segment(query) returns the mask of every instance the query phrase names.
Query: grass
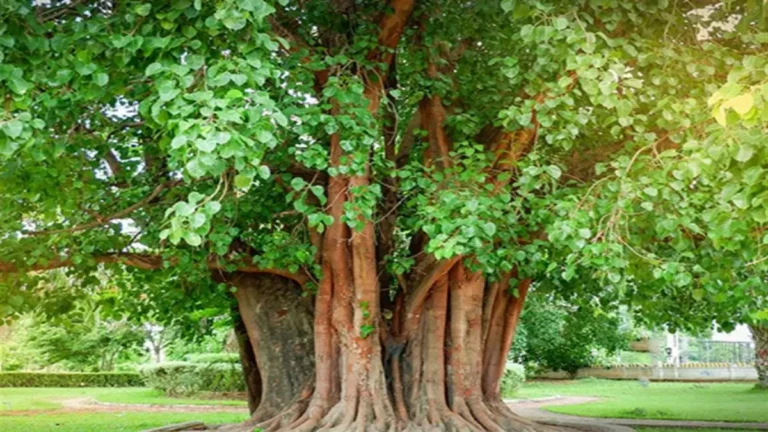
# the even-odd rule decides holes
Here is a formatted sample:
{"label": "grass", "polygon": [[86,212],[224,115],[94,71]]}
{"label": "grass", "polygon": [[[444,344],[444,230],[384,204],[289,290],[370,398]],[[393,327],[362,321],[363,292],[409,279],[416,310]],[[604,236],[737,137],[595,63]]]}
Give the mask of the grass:
{"label": "grass", "polygon": [[150,388],[134,387],[127,388],[0,388],[0,412],[12,410],[46,410],[60,408],[62,399],[87,398],[93,398],[99,402],[133,404],[176,405],[208,405],[247,406],[247,402],[239,400],[203,399],[189,398],[173,398],[165,396],[159,391]]}
{"label": "grass", "polygon": [[546,409],[553,412],[592,417],[685,420],[699,420],[745,422],[768,422],[768,391],[752,390],[753,384],[729,383],[663,383],[651,382],[646,388],[636,381],[616,381],[589,379],[571,381],[536,381],[526,383],[516,397],[523,398],[536,398],[552,396],[592,396],[604,399],[598,402],[577,405],[553,406]]}
{"label": "grass", "polygon": [[[641,432],[685,432],[687,429],[675,428],[645,428],[635,427],[634,430]],[[694,429],[688,429],[688,431],[697,432],[748,432],[753,431],[748,429],[722,429],[700,428]]]}
{"label": "grass", "polygon": [[201,421],[207,424],[216,424],[240,422],[247,419],[247,414],[227,413],[151,413],[131,412],[125,413],[58,414],[27,416],[0,416],[0,430],[6,432],[135,432],[171,424],[189,421]]}
{"label": "grass", "polygon": [[247,406],[247,401],[241,400],[219,399],[183,398],[174,398],[165,396],[161,391],[149,388],[125,388],[111,390],[122,390],[118,392],[105,392],[95,395],[95,399],[100,402],[113,403],[138,404],[173,405],[211,405],[234,406]]}

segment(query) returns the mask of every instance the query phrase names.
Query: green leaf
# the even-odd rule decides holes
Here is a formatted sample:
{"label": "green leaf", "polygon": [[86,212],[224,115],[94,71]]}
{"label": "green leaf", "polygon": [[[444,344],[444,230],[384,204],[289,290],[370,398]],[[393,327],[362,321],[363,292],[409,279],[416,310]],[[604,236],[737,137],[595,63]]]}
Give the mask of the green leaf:
{"label": "green leaf", "polygon": [[109,75],[105,73],[99,73],[94,76],[94,83],[97,85],[102,87],[106,85],[109,81]]}
{"label": "green leaf", "polygon": [[748,93],[743,95],[738,96],[729,100],[724,106],[734,109],[741,117],[746,114],[751,110],[754,105],[754,99],[751,93]]}
{"label": "green leaf", "polygon": [[206,168],[201,164],[199,159],[195,158],[187,163],[185,167],[189,173],[193,178],[199,178],[205,175],[207,172]]}
{"label": "green leaf", "polygon": [[201,193],[194,191],[188,195],[188,202],[192,204],[195,204],[199,202],[206,197],[205,196],[205,195]]}
{"label": "green leaf", "polygon": [[364,339],[371,335],[374,331],[375,327],[369,324],[365,324],[360,327],[360,337]]}
{"label": "green leaf", "polygon": [[322,186],[318,185],[314,185],[310,187],[311,192],[319,199],[320,203],[324,205],[326,203],[327,199],[325,196],[324,188]]}
{"label": "green leaf", "polygon": [[482,225],[482,227],[486,234],[490,237],[491,237],[495,234],[497,230],[497,226],[492,222],[489,221]]}
{"label": "green leaf", "polygon": [[504,12],[509,12],[515,9],[515,0],[503,0],[501,3],[501,7]]}
{"label": "green leaf", "polygon": [[177,149],[185,145],[188,141],[187,137],[184,135],[176,135],[172,140],[170,144],[172,149]]}
{"label": "green leaf", "polygon": [[198,234],[192,231],[185,231],[183,235],[183,238],[188,245],[195,247],[200,246],[202,243],[202,237]]}
{"label": "green leaf", "polygon": [[180,201],[174,205],[175,214],[178,216],[184,217],[192,215],[195,211],[195,205],[182,201]]}
{"label": "green leaf", "polygon": [[236,187],[243,189],[249,189],[253,182],[253,175],[250,175],[243,173],[236,175],[234,182]]}
{"label": "green leaf", "polygon": [[210,138],[203,138],[195,140],[195,144],[196,148],[203,152],[208,153],[212,152],[216,147],[218,143],[214,139]]}
{"label": "green leaf", "polygon": [[644,187],[643,192],[647,195],[652,197],[656,197],[658,194],[658,190],[655,188],[650,186],[645,188]]}
{"label": "green leaf", "polygon": [[225,131],[221,131],[216,133],[214,137],[215,141],[219,144],[224,144],[228,142],[231,138],[231,134]]}
{"label": "green leaf", "polygon": [[14,77],[7,82],[9,88],[15,93],[20,95],[24,95],[28,91],[31,86],[28,82],[20,78]]}
{"label": "green leaf", "polygon": [[713,116],[719,124],[723,126],[727,126],[727,114],[726,109],[722,106],[715,106],[713,109],[712,114]]}
{"label": "green leaf", "polygon": [[549,175],[555,179],[559,179],[562,175],[562,171],[560,167],[556,165],[551,165],[546,167],[546,170]]}
{"label": "green leaf", "polygon": [[734,157],[734,159],[740,162],[746,162],[751,159],[755,152],[755,151],[750,145],[744,144],[739,147],[738,153]]}
{"label": "green leaf", "polygon": [[294,177],[291,182],[291,186],[293,190],[298,191],[304,189],[307,184],[305,180],[299,177]]}
{"label": "green leaf", "polygon": [[271,176],[271,171],[269,167],[265,165],[262,165],[258,167],[258,173],[261,178],[266,180],[267,179]]}
{"label": "green leaf", "polygon": [[568,26],[568,21],[566,18],[562,17],[557,17],[559,18],[555,19],[553,25],[555,29],[559,30],[563,30],[567,28]]}
{"label": "green leaf", "polygon": [[138,15],[143,16],[148,16],[151,11],[152,7],[153,6],[149,3],[145,3],[138,5],[134,8],[134,12]]}
{"label": "green leaf", "polygon": [[222,206],[220,202],[216,201],[209,201],[203,206],[204,211],[210,215],[214,215],[220,211]]}
{"label": "green leaf", "polygon": [[273,114],[273,117],[278,124],[279,125],[285,128],[288,124],[288,120],[284,114],[278,111]]}
{"label": "green leaf", "polygon": [[194,229],[196,229],[204,225],[207,219],[205,214],[200,212],[196,212],[190,219],[190,227]]}
{"label": "green leaf", "polygon": [[145,76],[149,77],[163,70],[163,68],[162,64],[155,62],[149,65],[145,70]]}
{"label": "green leaf", "polygon": [[5,134],[10,138],[18,138],[22,134],[23,128],[23,123],[17,119],[13,119],[2,124],[2,129]]}
{"label": "green leaf", "polygon": [[247,23],[245,17],[240,14],[233,12],[227,16],[221,21],[225,26],[231,30],[239,30],[245,27]]}

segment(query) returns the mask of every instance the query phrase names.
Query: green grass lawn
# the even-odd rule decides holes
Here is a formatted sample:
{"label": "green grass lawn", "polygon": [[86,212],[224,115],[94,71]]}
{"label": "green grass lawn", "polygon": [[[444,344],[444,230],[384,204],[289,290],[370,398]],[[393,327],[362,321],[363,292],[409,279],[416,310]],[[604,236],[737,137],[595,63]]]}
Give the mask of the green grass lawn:
{"label": "green grass lawn", "polygon": [[753,390],[751,384],[729,383],[660,383],[652,382],[646,388],[636,381],[617,381],[587,379],[572,381],[539,381],[527,382],[515,398],[538,398],[552,396],[594,396],[604,399],[599,402],[578,405],[554,406],[546,408],[553,412],[592,417],[686,420],[732,421],[737,422],[768,422],[768,392]]}
{"label": "green grass lawn", "polygon": [[173,398],[165,396],[160,391],[149,388],[123,388],[121,389],[109,389],[121,391],[101,392],[95,395],[95,399],[100,402],[113,403],[138,404],[173,405],[209,405],[240,406],[247,407],[247,401],[243,400],[217,399],[191,398]]}
{"label": "green grass lawn", "polygon": [[[91,398],[101,402],[132,404],[178,405],[210,405],[247,406],[246,401],[236,400],[181,398],[171,398],[164,396],[161,392],[148,388],[0,388],[0,432],[101,432],[105,431],[130,432],[186,421],[200,421],[210,424],[233,423],[247,419],[247,413],[154,412],[90,413],[52,414],[44,411],[60,408],[62,399]],[[41,414],[29,415],[3,415],[3,411],[38,410]]]}
{"label": "green grass lawn", "polygon": [[5,432],[134,432],[161,426],[189,421],[201,421],[207,424],[218,424],[239,422],[247,419],[247,414],[227,413],[149,413],[131,412],[129,413],[105,413],[48,415],[44,414],[32,416],[0,416],[0,430]]}
{"label": "green grass lawn", "polygon": [[[755,430],[747,429],[722,429],[700,428],[686,430],[692,432],[751,432]],[[676,428],[642,428],[636,427],[635,430],[639,432],[683,432],[687,429]]]}
{"label": "green grass lawn", "polygon": [[0,388],[0,412],[12,410],[43,410],[61,408],[60,401],[64,399],[85,398],[92,398],[100,402],[134,404],[179,405],[212,405],[247,406],[247,402],[239,400],[206,399],[186,398],[172,398],[164,396],[162,392],[149,388],[131,387],[129,388]]}

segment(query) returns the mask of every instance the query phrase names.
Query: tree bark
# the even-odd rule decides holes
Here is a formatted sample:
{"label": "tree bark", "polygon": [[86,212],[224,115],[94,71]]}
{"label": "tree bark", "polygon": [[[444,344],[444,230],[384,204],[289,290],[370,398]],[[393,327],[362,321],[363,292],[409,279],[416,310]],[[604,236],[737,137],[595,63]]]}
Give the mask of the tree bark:
{"label": "tree bark", "polygon": [[242,324],[238,330],[239,336],[245,336],[240,344],[243,369],[249,391],[249,406],[253,411],[252,416],[253,422],[276,417],[292,405],[308,399],[312,388],[314,372],[313,349],[313,312],[310,300],[302,296],[301,288],[294,282],[283,277],[266,274],[250,274],[236,273],[227,277],[226,281],[236,288],[235,295]]}
{"label": "tree bark", "polygon": [[261,378],[256,361],[255,351],[253,346],[251,345],[245,325],[238,311],[234,310],[233,316],[235,336],[238,344],[240,362],[246,386],[248,401],[249,411],[252,415],[256,411],[261,402],[262,390]]}
{"label": "tree bark", "polygon": [[759,324],[749,325],[755,345],[755,365],[758,375],[758,382],[757,387],[759,388],[768,390],[768,326]]}

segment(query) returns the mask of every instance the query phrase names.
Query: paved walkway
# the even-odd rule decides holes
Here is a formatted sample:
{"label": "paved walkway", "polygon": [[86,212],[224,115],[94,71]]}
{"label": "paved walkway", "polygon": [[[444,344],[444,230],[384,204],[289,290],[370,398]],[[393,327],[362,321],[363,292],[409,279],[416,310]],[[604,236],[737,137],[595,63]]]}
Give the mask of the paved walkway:
{"label": "paved walkway", "polygon": [[636,427],[667,428],[696,428],[729,429],[768,430],[768,423],[756,423],[748,422],[744,423],[712,421],[664,420],[603,418],[583,417],[552,412],[542,409],[546,406],[580,404],[598,401],[598,398],[590,397],[555,397],[531,400],[510,400],[506,401],[509,407],[519,415],[538,422],[558,426],[565,426],[578,429],[601,430],[617,432],[627,432]]}

